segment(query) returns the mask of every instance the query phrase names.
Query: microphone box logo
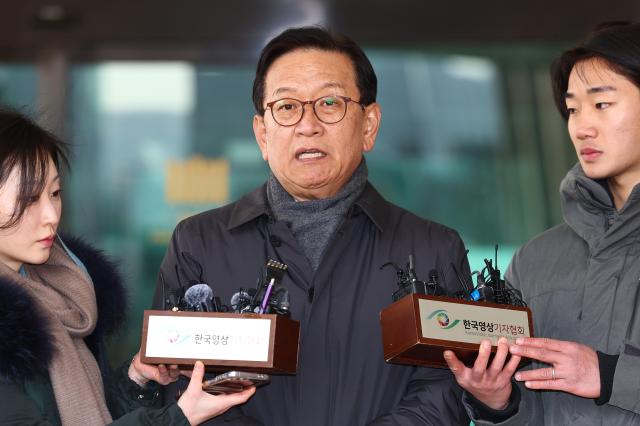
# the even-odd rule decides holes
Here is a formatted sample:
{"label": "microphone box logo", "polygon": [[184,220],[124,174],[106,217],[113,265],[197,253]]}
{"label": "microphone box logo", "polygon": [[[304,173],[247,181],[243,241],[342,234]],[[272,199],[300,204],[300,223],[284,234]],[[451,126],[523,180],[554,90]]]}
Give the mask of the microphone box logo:
{"label": "microphone box logo", "polygon": [[456,326],[461,321],[457,319],[451,323],[446,310],[438,309],[429,314],[428,319],[434,319],[437,323],[442,329],[450,329]]}

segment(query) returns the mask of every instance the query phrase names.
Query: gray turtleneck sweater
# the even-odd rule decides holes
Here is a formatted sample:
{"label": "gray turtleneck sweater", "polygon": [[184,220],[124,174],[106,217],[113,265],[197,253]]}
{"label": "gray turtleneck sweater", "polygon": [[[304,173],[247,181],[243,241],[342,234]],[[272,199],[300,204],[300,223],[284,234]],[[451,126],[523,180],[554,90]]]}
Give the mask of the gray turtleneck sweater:
{"label": "gray turtleneck sweater", "polygon": [[366,163],[364,158],[349,180],[336,196],[324,199],[304,201],[296,201],[282,186],[273,174],[270,175],[267,186],[267,196],[270,207],[277,220],[288,222],[295,238],[302,248],[306,257],[309,261],[314,272],[319,266],[325,249],[337,229],[346,216],[350,208],[361,193],[366,185],[368,174]]}

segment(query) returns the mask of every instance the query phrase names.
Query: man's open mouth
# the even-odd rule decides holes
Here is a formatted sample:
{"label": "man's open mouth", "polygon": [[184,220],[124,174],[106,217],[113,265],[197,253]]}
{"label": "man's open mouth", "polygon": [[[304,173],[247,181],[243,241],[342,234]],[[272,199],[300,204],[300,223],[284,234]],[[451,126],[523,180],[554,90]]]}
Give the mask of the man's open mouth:
{"label": "man's open mouth", "polygon": [[325,155],[327,154],[323,152],[318,150],[311,149],[309,150],[303,150],[296,154],[296,158],[299,160],[303,160],[319,158],[327,156]]}

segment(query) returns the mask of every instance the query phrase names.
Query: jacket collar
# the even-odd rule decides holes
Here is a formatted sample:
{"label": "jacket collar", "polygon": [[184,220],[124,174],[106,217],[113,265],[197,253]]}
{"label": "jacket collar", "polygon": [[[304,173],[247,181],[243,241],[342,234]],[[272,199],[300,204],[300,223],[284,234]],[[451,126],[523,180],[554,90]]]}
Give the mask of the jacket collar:
{"label": "jacket collar", "polygon": [[560,189],[563,211],[563,217],[568,226],[572,228],[579,236],[585,240],[593,252],[600,252],[622,240],[627,240],[630,235],[636,236],[640,227],[640,185],[636,185],[622,209],[618,211],[614,205],[605,183],[591,179],[585,175],[579,163],[571,169],[563,180]]}
{"label": "jacket collar", "polygon": [[[273,217],[267,200],[266,191],[266,183],[243,197],[234,205],[226,229],[231,230],[236,228],[260,217],[265,216],[269,218]],[[361,209],[382,233],[387,228],[389,213],[389,204],[368,181],[363,191],[359,198],[355,201],[355,206]]]}
{"label": "jacket collar", "polygon": [[46,375],[49,363],[55,351],[53,338],[50,334],[46,317],[38,306],[30,293],[13,278],[3,274],[0,278],[0,383],[7,380],[18,383],[40,376]]}
{"label": "jacket collar", "polygon": [[[46,317],[41,314],[39,305],[28,290],[24,288],[11,276],[0,276],[0,382],[7,379],[17,382],[46,374],[49,363],[53,355],[54,348]],[[127,297],[123,282],[115,264],[103,253],[88,244],[81,239],[66,235],[61,237],[68,248],[86,268],[92,279],[98,307],[98,321],[92,334],[86,337],[85,342],[96,358],[100,356],[101,346],[103,339],[117,330],[125,319]]]}

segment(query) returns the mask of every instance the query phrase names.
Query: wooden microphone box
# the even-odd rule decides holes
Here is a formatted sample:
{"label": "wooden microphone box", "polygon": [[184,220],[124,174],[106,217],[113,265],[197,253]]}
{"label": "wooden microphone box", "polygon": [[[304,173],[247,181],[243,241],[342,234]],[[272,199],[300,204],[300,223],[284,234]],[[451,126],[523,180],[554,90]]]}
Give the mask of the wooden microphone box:
{"label": "wooden microphone box", "polygon": [[512,341],[519,337],[533,337],[531,312],[529,308],[492,303],[467,301],[449,297],[414,294],[410,294],[387,307],[380,314],[382,332],[384,357],[387,362],[394,363],[448,368],[443,356],[444,350],[452,350],[466,365],[471,366],[476,359],[480,341],[488,339],[492,341],[492,352],[495,353],[498,338],[505,337]]}
{"label": "wooden microphone box", "polygon": [[141,357],[142,362],[153,364],[178,364],[183,370],[192,368],[196,360],[202,361],[208,371],[226,371],[236,369],[247,371],[277,374],[295,374],[297,370],[300,323],[280,315],[270,314],[250,314],[145,310],[142,330]]}

